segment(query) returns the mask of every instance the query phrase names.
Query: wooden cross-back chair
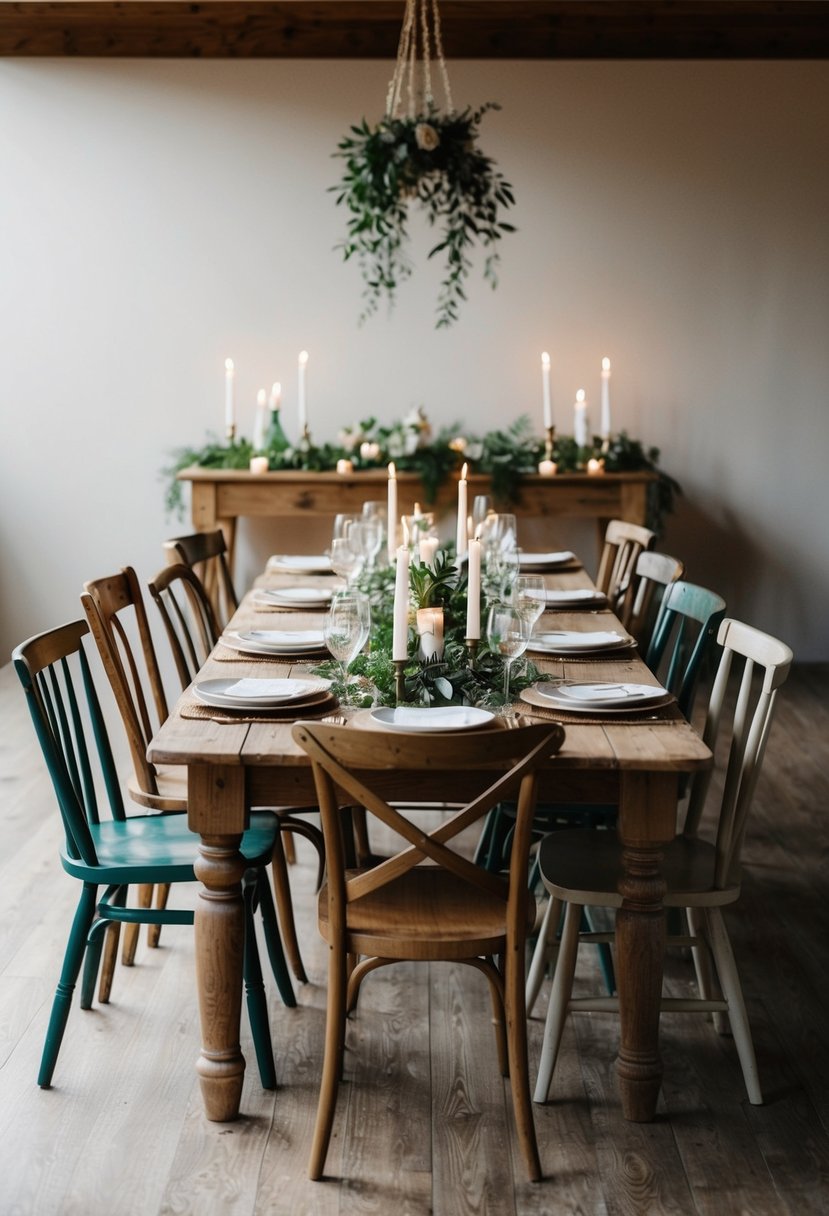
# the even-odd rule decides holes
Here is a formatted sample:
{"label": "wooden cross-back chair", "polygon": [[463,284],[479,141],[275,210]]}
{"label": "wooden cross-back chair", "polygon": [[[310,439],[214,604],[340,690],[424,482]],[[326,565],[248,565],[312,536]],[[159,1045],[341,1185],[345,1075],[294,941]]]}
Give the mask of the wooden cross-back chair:
{"label": "wooden cross-back chair", "polygon": [[[82,884],[50,1017],[38,1078],[40,1087],[50,1087],[69,1013],[74,989],[83,967],[80,1003],[83,1009],[91,1008],[96,978],[100,969],[99,1001],[109,1001],[119,924],[193,924],[193,910],[126,908],[127,886],[195,882],[196,842],[182,815],[126,815],[109,739],[84,647],[88,623],[76,621],[29,639],[14,650],[13,658],[55,792],[64,828],[63,869]],[[255,811],[239,847],[248,867],[243,882],[245,913],[244,974],[250,1020],[263,1087],[275,1088],[275,1071],[264,989],[252,917],[257,904],[277,943],[276,918],[266,871],[279,827],[275,815]]]}
{"label": "wooden cross-back chair", "polygon": [[[518,1137],[531,1179],[538,1180],[541,1170],[529,1096],[523,983],[525,938],[534,921],[534,903],[526,882],[537,769],[559,748],[565,733],[559,725],[542,725],[470,735],[431,736],[395,734],[300,722],[293,727],[293,736],[311,758],[326,845],[327,881],[319,895],[319,927],[329,946],[328,997],[324,1062],[309,1174],[313,1180],[322,1175],[331,1132],[344,1051],[346,1016],[355,1005],[361,980],[376,967],[402,960],[452,960],[478,967],[488,978],[494,1010],[499,1061],[503,1072],[509,1071]],[[482,819],[500,798],[516,794],[518,806],[515,840],[508,877],[485,872],[452,847],[459,832]],[[354,802],[401,837],[404,843],[397,853],[369,868],[348,870],[348,837],[340,807]],[[417,819],[426,812],[389,804],[382,792],[405,787],[409,779],[419,798],[474,792],[474,797],[428,834]]]}
{"label": "wooden cross-back chair", "polygon": [[[722,908],[736,903],[740,894],[740,857],[749,811],[762,764],[778,690],[787,679],[793,652],[782,642],[731,618],[719,626],[718,640],[723,650],[710,698],[703,738],[721,768],[724,750],[716,751],[719,738],[727,742],[724,783],[709,840],[699,834],[714,770],[701,771],[694,779],[683,830],[664,850],[661,869],[666,885],[665,908],[685,910],[689,934],[668,938],[668,943],[692,947],[700,998],[663,998],[663,1011],[714,1013],[719,1029],[724,1030],[727,1013],[750,1103],[761,1104],[762,1096],[746,1009]],[[542,879],[551,896],[545,920],[557,924],[564,909],[564,925],[556,962],[534,1100],[546,1102],[568,1011],[617,1011],[618,999],[609,997],[571,998],[579,941],[612,940],[613,934],[579,934],[581,912],[585,905],[618,909],[623,901],[617,885],[622,871],[621,847],[614,834],[580,830],[554,834],[543,840],[539,854]],[[719,994],[712,980],[712,962],[719,982]],[[537,947],[543,950],[544,927]]]}
{"label": "wooden cross-back chair", "polygon": [[643,526],[616,519],[608,522],[596,580],[596,587],[606,595],[612,610],[617,611],[622,608],[632,580],[637,560],[641,553],[652,548],[657,535]]}
{"label": "wooden cross-back chair", "polygon": [[[148,585],[163,622],[183,691],[194,680],[219,638],[220,633],[212,606],[200,581],[189,567],[179,563],[163,568]],[[292,970],[300,982],[307,982],[307,976],[301,956],[296,927],[283,833],[302,835],[312,843],[318,854],[318,887],[321,882],[324,865],[324,848],[319,828],[295,815],[301,808],[274,808],[279,818],[282,830],[275,843],[273,858],[274,889],[285,951]]]}
{"label": "wooden cross-back chair", "polygon": [[227,545],[221,529],[167,539],[163,544],[165,559],[169,565],[182,564],[190,567],[202,583],[212,606],[218,624],[223,627],[240,605],[234,586],[227,554]]}

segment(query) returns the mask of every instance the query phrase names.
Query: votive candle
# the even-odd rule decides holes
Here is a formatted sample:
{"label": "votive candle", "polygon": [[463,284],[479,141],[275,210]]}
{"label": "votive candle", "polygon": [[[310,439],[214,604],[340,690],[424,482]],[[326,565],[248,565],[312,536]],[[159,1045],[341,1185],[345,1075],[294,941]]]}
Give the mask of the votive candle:
{"label": "votive candle", "polygon": [[338,459],[336,467],[336,472],[341,475],[347,475],[353,473],[354,467],[353,462],[349,459]]}
{"label": "votive candle", "polygon": [[252,475],[261,475],[268,472],[269,464],[268,457],[264,455],[252,457],[250,461],[249,470]]}
{"label": "votive candle", "polygon": [[557,471],[557,464],[552,460],[546,459],[539,462],[538,469],[539,475],[546,477],[551,477],[555,475]]}

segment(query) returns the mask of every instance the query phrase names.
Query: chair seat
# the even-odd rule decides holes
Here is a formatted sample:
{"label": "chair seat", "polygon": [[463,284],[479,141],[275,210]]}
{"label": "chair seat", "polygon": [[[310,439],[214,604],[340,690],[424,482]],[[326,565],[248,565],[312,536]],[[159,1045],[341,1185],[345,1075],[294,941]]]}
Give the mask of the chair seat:
{"label": "chair seat", "polygon": [[128,781],[128,790],[131,800],[138,805],[159,811],[174,812],[187,811],[187,772],[181,766],[169,767],[157,766],[155,771],[158,793],[154,794],[142,789],[133,774]]}
{"label": "chair seat", "polygon": [[[349,947],[356,953],[387,958],[431,960],[452,960],[503,953],[506,936],[506,902],[471,886],[448,872],[427,866],[411,870],[383,888],[347,904],[346,918]],[[329,941],[327,882],[321,889],[319,897],[319,928],[324,940]],[[532,928],[535,918],[535,903],[531,898],[528,913],[528,931]],[[360,870],[348,870],[347,878],[355,877]]]}
{"label": "chair seat", "polygon": [[[564,901],[592,906],[619,907],[623,900],[617,889],[622,869],[622,850],[614,832],[575,830],[556,832],[544,839],[539,851],[539,865],[544,884],[551,893]],[[662,903],[666,906],[719,906],[734,902],[739,897],[739,886],[734,884],[722,889],[714,889],[716,854],[714,846],[706,841],[679,836],[664,849],[660,870],[668,887]]]}
{"label": "chair seat", "polygon": [[[184,815],[132,816],[124,820],[109,820],[90,826],[99,864],[91,866],[61,851],[63,868],[77,878],[94,883],[130,883],[136,880],[136,872],[140,871],[140,882],[192,881],[198,853],[198,838],[188,827]],[[267,810],[251,813],[251,826],[243,835],[240,850],[247,863],[253,867],[263,867],[270,863],[276,834],[279,830],[277,817]]]}

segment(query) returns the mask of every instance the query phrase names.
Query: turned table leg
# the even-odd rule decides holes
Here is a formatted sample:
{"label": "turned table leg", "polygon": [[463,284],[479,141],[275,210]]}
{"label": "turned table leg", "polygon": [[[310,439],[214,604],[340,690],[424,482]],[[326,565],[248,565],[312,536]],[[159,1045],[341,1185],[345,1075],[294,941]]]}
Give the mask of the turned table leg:
{"label": "turned table leg", "polygon": [[[188,791],[188,821],[200,834],[199,854],[194,871],[203,885],[195,912],[196,975],[202,1040],[202,1049],[196,1064],[207,1118],[212,1121],[231,1121],[238,1116],[246,1062],[240,1049],[240,1026],[245,926],[240,883],[246,867],[239,851],[241,833],[228,830],[233,818],[244,815],[244,776],[241,769],[225,769],[206,765],[190,767]],[[222,830],[208,831],[211,820],[221,825]]]}
{"label": "turned table leg", "polygon": [[661,1085],[662,1069],[658,1046],[659,1022],[665,942],[665,916],[662,902],[665,886],[660,872],[661,848],[675,836],[677,792],[677,773],[628,772],[621,775],[619,830],[623,845],[623,873],[619,886],[624,901],[616,916],[617,973],[620,1019],[620,1045],[617,1070],[624,1116],[629,1120],[643,1122],[653,1119]]}

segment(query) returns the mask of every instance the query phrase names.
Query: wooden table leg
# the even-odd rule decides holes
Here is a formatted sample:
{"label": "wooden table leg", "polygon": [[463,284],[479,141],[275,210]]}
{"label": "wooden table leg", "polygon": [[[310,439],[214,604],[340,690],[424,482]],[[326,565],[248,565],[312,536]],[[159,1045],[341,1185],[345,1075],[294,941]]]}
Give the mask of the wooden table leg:
{"label": "wooden table leg", "polygon": [[244,814],[244,777],[241,769],[222,769],[211,766],[193,766],[188,773],[188,821],[201,835],[195,874],[204,885],[195,912],[196,975],[202,1039],[202,1047],[196,1066],[200,1081],[206,1116],[209,1121],[231,1121],[238,1116],[246,1064],[240,1048],[240,1024],[243,974],[244,912],[240,886],[246,865],[239,851],[242,833],[215,833],[204,830],[222,803],[222,819],[230,807],[230,819]]}
{"label": "wooden table leg", "polygon": [[659,868],[661,848],[675,836],[677,792],[677,773],[628,772],[621,775],[619,832],[622,839],[624,872],[619,886],[624,901],[616,916],[617,975],[620,1019],[620,1047],[617,1068],[624,1117],[641,1123],[653,1119],[661,1085],[662,1069],[658,1046],[659,1022],[665,942],[665,916],[662,903],[665,887]]}

